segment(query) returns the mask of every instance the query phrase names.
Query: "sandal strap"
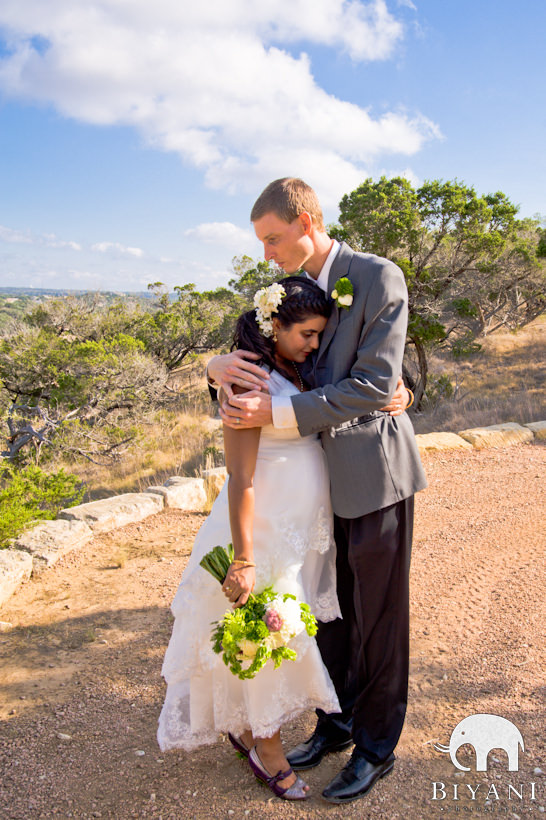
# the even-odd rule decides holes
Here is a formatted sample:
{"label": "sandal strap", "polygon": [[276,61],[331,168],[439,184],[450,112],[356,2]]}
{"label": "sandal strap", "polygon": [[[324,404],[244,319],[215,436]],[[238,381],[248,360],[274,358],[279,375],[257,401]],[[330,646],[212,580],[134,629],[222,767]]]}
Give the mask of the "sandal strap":
{"label": "sandal strap", "polygon": [[276,775],[268,777],[266,782],[270,785],[276,785],[279,781],[284,779],[291,775],[293,771],[292,767],[290,767],[285,771],[279,771]]}

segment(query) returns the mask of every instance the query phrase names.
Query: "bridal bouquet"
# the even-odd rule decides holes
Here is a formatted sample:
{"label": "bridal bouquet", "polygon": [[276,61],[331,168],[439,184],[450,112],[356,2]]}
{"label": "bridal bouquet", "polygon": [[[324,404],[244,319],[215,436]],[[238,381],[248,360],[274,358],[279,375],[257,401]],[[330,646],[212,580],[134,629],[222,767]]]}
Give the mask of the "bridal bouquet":
{"label": "bridal bouquet", "polygon": [[[232,673],[242,679],[253,679],[270,657],[277,669],[284,660],[296,660],[297,652],[288,646],[289,641],[304,630],[313,637],[317,631],[316,620],[307,604],[298,602],[294,595],[276,593],[272,587],[268,587],[258,594],[251,594],[246,604],[234,610],[228,610],[220,621],[214,623],[212,638],[213,650],[218,654],[222,653],[224,662],[230,669]],[[199,564],[223,584],[233,557],[233,549],[230,543],[226,549],[218,546],[205,555]]]}

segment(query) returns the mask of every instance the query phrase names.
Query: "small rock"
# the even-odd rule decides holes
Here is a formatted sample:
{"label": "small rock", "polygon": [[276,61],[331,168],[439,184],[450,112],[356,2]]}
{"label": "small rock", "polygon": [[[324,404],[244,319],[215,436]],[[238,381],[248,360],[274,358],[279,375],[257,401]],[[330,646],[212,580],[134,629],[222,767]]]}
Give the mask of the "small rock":
{"label": "small rock", "polygon": [[68,734],[60,732],[57,732],[56,735],[59,739],[66,741],[72,740],[72,736]]}
{"label": "small rock", "polygon": [[233,815],[235,814],[234,810],[230,809],[228,811],[228,815],[232,816]]}
{"label": "small rock", "polygon": [[13,710],[10,710],[8,714],[10,715],[14,715],[17,714],[16,709],[11,709]]}
{"label": "small rock", "polygon": [[533,770],[533,774],[538,775],[543,774],[543,772],[541,768],[537,767]]}
{"label": "small rock", "polygon": [[4,632],[8,631],[13,628],[13,624],[9,622],[6,622],[0,621],[0,632]]}
{"label": "small rock", "polygon": [[20,698],[18,699],[22,700],[26,700],[26,696],[22,695],[18,697]]}
{"label": "small rock", "polygon": [[140,757],[145,755],[145,751],[143,750],[136,750],[135,753],[135,755]]}

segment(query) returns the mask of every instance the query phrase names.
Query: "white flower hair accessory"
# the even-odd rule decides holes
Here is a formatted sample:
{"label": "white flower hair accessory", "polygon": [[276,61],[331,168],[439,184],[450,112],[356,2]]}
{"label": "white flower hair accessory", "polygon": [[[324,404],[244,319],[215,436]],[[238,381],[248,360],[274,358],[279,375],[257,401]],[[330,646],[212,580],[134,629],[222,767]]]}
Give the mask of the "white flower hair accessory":
{"label": "white flower hair accessory", "polygon": [[254,296],[254,304],[256,316],[256,320],[261,332],[265,337],[269,337],[273,336],[273,331],[272,314],[278,312],[278,308],[286,294],[284,287],[278,283],[274,283],[268,287],[258,290]]}
{"label": "white flower hair accessory", "polygon": [[346,277],[339,278],[335,284],[334,290],[331,293],[331,298],[335,300],[338,307],[349,309],[353,302],[353,286],[350,280]]}

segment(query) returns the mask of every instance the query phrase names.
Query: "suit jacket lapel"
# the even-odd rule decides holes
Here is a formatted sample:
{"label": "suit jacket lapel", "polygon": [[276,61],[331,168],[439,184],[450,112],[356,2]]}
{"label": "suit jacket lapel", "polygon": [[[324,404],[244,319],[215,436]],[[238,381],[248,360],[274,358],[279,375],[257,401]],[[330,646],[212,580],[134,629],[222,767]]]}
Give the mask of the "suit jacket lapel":
{"label": "suit jacket lapel", "polygon": [[[329,275],[328,286],[328,297],[334,288],[336,281],[340,278],[347,276],[353,254],[353,252],[346,243],[341,243],[339,251],[332,264]],[[321,343],[316,358],[317,363],[325,353],[335,333],[341,317],[341,309],[334,302],[332,311],[322,336]]]}

